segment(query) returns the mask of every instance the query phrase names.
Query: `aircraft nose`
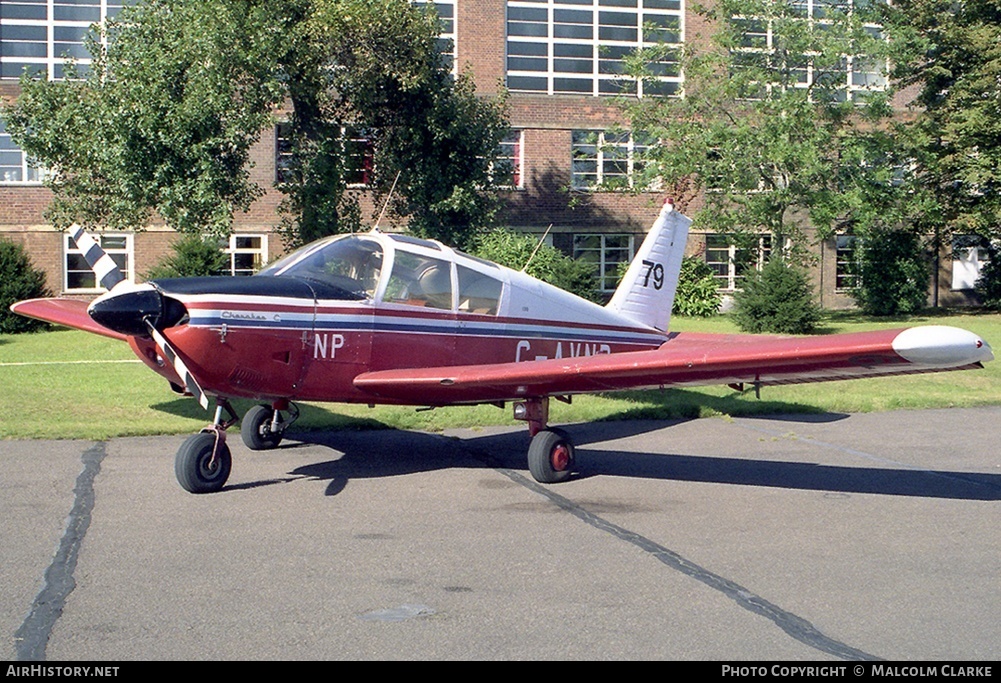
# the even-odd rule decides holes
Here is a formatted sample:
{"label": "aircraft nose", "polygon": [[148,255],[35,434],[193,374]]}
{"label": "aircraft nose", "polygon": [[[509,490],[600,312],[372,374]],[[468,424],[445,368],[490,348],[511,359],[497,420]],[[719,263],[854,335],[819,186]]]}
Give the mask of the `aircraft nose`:
{"label": "aircraft nose", "polygon": [[126,335],[135,336],[145,336],[149,334],[146,322],[147,318],[153,325],[158,325],[163,315],[163,297],[157,289],[148,283],[133,285],[121,284],[93,301],[88,308],[88,312],[92,319],[103,326]]}

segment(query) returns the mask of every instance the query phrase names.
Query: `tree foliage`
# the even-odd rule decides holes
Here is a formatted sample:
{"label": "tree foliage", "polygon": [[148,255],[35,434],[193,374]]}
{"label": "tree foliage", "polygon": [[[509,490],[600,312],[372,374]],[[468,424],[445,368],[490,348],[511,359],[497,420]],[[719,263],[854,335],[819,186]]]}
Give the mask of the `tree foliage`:
{"label": "tree foliage", "polygon": [[809,278],[803,270],[778,257],[774,256],[761,270],[749,273],[744,279],[742,289],[735,294],[734,320],[742,330],[754,333],[808,334],[814,331],[820,318],[820,308],[814,301]]}
{"label": "tree foliage", "polygon": [[586,262],[574,260],[556,248],[539,242],[536,236],[520,234],[504,229],[495,229],[480,235],[472,249],[472,254],[516,270],[524,270],[530,275],[588,300],[601,302],[601,297],[595,286],[596,279],[593,267]]}
{"label": "tree foliage", "polygon": [[19,301],[50,296],[44,272],[35,268],[23,246],[6,239],[0,239],[0,272],[3,276],[0,280],[0,333],[8,334],[33,331],[42,328],[45,324],[37,320],[23,317],[12,312],[10,306]]}
{"label": "tree foliage", "polygon": [[47,181],[56,194],[48,216],[59,227],[77,221],[89,226],[139,229],[157,215],[178,231],[224,234],[230,230],[234,212],[246,210],[263,191],[250,178],[249,152],[282,107],[289,106],[287,165],[282,171],[283,236],[291,247],[327,234],[356,229],[361,221],[357,192],[349,191],[351,157],[345,153],[345,128],[360,130],[374,143],[375,157],[368,189],[381,196],[396,182],[393,208],[421,234],[458,243],[492,218],[489,165],[506,128],[503,102],[479,99],[467,77],[453,79],[436,44],[440,31],[436,18],[402,0],[374,3],[363,0],[243,0],[150,0],[127,7],[88,41],[94,64],[80,78],[57,81],[22,79],[22,96],[3,112],[9,131],[28,156],[51,170]]}
{"label": "tree foliage", "polygon": [[[886,44],[867,30],[864,11],[845,14],[829,5],[822,21],[803,16],[800,5],[766,0],[720,0],[706,13],[718,28],[711,48],[682,49],[678,57],[685,76],[685,97],[674,99],[645,98],[624,104],[635,128],[654,135],[663,142],[650,150],[646,176],[672,186],[690,179],[697,189],[705,191],[706,206],[694,217],[701,228],[720,233],[772,233],[779,245],[790,239],[795,247],[803,246],[800,228],[805,217],[825,234],[849,228],[859,231],[894,220],[899,192],[891,181],[898,162],[890,135],[877,124],[889,117],[888,91],[875,89],[867,93],[847,94],[846,55],[851,55],[857,71],[871,71],[873,80],[885,77],[878,68]],[[657,55],[642,51],[630,64],[635,75],[644,76],[646,67]],[[761,37],[770,29],[771,40]]]}
{"label": "tree foliage", "polygon": [[940,0],[897,0],[886,6],[883,20],[892,36],[894,75],[904,85],[918,88],[916,117],[905,127],[915,175],[929,194],[926,210],[935,227],[995,239],[1001,232],[1001,102],[999,92],[1001,73],[1001,6],[994,0],[966,0],[959,2]]}
{"label": "tree foliage", "polygon": [[229,257],[220,248],[216,238],[193,234],[183,235],[171,245],[172,254],[153,267],[146,275],[147,280],[163,278],[213,276],[229,274]]}
{"label": "tree foliage", "polygon": [[677,289],[673,307],[673,313],[695,317],[708,317],[719,313],[722,300],[718,289],[719,285],[712,270],[703,259],[695,256],[685,256],[682,261]]}
{"label": "tree foliage", "polygon": [[888,229],[874,232],[860,241],[858,248],[858,285],[852,294],[863,312],[871,315],[884,316],[916,313],[926,307],[929,283],[929,264],[920,236],[913,231],[901,229],[895,230]]}

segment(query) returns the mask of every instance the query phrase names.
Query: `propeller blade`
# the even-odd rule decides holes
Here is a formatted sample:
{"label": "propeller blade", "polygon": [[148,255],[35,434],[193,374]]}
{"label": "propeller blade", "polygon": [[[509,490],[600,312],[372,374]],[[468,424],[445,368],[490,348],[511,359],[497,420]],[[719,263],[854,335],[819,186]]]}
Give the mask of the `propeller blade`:
{"label": "propeller blade", "polygon": [[205,410],[209,409],[208,399],[195,378],[183,361],[163,335],[147,320],[148,328],[155,342],[162,352],[164,357],[172,366],[177,374],[183,381],[187,389]]}
{"label": "propeller blade", "polygon": [[102,249],[99,243],[80,226],[74,223],[68,229],[71,236],[95,274],[100,285],[109,291],[125,279],[114,260]]}

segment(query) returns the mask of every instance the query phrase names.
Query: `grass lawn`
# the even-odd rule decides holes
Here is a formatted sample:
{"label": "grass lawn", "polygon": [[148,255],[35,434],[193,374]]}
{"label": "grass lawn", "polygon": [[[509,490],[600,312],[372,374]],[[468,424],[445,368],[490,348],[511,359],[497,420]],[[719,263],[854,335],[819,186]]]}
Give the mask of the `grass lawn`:
{"label": "grass lawn", "polygon": [[[73,438],[103,440],[110,437],[195,432],[212,420],[192,399],[172,395],[165,382],[139,362],[126,344],[77,331],[60,330],[28,335],[0,335],[0,439]],[[1001,404],[1001,360],[979,371],[938,373],[926,375],[763,388],[760,401],[750,392],[739,394],[726,387],[689,388],[574,397],[572,405],[552,401],[550,419],[554,424],[608,420],[833,412],[848,413],[908,408],[936,408]],[[445,408],[419,412],[410,407],[369,407],[337,404],[302,404],[302,416],[295,429],[368,428],[396,428],[435,431],[451,427],[514,424],[509,406],[503,410],[490,406]],[[835,312],[824,318],[824,334],[931,324],[953,325],[975,332],[1001,351],[1001,315],[946,312],[888,320]],[[673,318],[672,331],[738,332],[726,315],[709,319]],[[240,415],[250,403],[234,402]]]}

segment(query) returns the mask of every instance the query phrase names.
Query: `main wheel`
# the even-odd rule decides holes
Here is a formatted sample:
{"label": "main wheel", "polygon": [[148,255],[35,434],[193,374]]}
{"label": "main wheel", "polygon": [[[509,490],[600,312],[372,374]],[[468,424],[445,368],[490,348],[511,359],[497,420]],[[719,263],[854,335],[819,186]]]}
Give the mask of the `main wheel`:
{"label": "main wheel", "polygon": [[255,405],[246,412],[241,423],[241,436],[245,445],[252,450],[268,450],[276,448],[281,442],[283,437],[282,431],[272,431],[274,409],[265,405]]}
{"label": "main wheel", "polygon": [[540,483],[559,483],[569,478],[575,461],[575,450],[572,442],[566,433],[558,429],[542,430],[532,439],[528,452],[528,466],[533,477]]}
{"label": "main wheel", "polygon": [[216,441],[216,435],[207,431],[190,436],[182,445],[175,456],[175,475],[182,488],[192,493],[208,493],[220,490],[227,480],[231,470],[231,453],[224,441],[219,444],[214,461],[213,452]]}

